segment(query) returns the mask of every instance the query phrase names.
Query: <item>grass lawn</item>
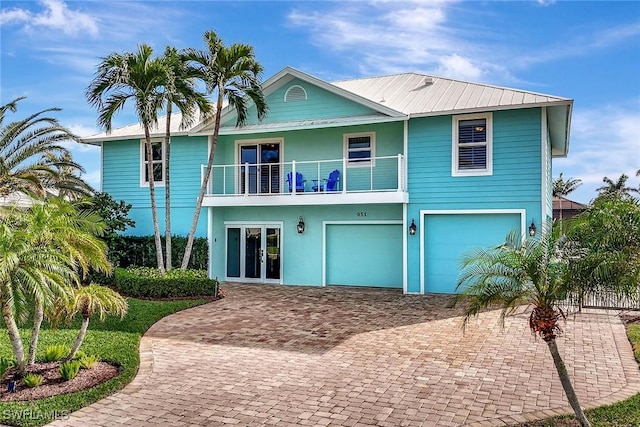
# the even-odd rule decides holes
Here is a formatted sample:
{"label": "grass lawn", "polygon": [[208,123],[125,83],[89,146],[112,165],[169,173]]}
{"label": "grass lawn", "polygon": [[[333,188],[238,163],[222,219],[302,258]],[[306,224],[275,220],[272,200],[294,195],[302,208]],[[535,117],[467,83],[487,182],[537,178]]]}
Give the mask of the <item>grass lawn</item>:
{"label": "grass lawn", "polygon": [[[141,336],[148,328],[163,317],[181,310],[208,302],[207,300],[153,301],[128,298],[129,310],[125,318],[108,317],[103,324],[96,318],[92,318],[82,349],[85,353],[98,355],[102,360],[117,363],[121,368],[120,375],[96,387],[80,392],[52,397],[30,402],[0,402],[0,424],[23,426],[41,426],[51,421],[55,414],[60,416],[88,405],[122,388],[132,380],[137,371],[139,363],[139,354],[138,347]],[[41,359],[47,346],[54,344],[63,344],[71,347],[77,335],[80,322],[79,320],[71,326],[52,330],[44,325],[40,335],[37,358]],[[14,359],[3,321],[0,325],[0,356]],[[21,330],[24,343],[28,345],[30,330]]]}
{"label": "grass lawn", "polygon": [[[640,426],[640,393],[626,400],[613,404],[591,409],[586,411],[586,415],[593,427],[635,427]],[[573,416],[564,416],[551,418],[539,421],[521,424],[520,427],[541,427],[564,426],[580,426]],[[631,342],[634,349],[636,359],[640,364],[640,324],[636,323],[629,326],[627,330],[628,337]]]}

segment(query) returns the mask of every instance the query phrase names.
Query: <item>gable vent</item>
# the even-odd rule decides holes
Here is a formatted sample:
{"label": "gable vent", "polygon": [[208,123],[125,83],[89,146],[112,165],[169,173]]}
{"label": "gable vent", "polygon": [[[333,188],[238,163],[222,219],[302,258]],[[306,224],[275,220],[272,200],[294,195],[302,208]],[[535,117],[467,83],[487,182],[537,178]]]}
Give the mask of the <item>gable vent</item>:
{"label": "gable vent", "polygon": [[285,94],[284,99],[285,102],[303,101],[307,100],[307,94],[304,88],[298,85],[293,86],[289,87]]}

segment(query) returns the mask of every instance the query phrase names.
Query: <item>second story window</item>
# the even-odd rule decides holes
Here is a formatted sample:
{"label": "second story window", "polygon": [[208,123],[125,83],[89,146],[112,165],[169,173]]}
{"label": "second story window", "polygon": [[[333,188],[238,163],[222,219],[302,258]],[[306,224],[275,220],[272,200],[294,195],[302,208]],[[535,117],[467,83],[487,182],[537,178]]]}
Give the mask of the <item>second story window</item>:
{"label": "second story window", "polygon": [[492,113],[453,116],[453,129],[452,176],[492,175]]}
{"label": "second story window", "polygon": [[344,146],[345,156],[348,161],[348,166],[352,167],[359,166],[369,166],[375,156],[375,133],[371,132],[366,133],[348,134],[344,134]]}
{"label": "second story window", "polygon": [[141,140],[141,157],[142,161],[140,166],[141,186],[149,186],[149,176],[148,165],[150,161],[153,169],[153,175],[154,183],[158,186],[164,185],[164,175],[165,171],[164,162],[164,144],[163,140],[158,140],[152,141],[152,152],[151,159],[148,157],[145,144],[145,140]]}

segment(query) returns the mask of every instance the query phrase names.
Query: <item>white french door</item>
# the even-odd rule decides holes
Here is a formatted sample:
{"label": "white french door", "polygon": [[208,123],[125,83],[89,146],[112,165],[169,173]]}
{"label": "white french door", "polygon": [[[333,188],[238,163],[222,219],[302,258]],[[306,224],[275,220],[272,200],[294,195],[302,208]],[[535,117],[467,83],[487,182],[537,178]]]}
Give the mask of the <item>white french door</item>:
{"label": "white french door", "polygon": [[259,282],[282,283],[282,260],[281,255],[282,233],[282,224],[259,223],[257,224],[226,224],[226,280],[232,280],[250,282]]}

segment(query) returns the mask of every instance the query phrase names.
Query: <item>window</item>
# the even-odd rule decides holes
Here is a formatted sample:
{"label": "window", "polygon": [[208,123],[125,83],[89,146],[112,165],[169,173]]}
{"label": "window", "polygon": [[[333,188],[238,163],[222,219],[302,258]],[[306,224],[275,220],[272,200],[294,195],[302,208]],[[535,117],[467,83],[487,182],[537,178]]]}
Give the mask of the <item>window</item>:
{"label": "window", "polygon": [[452,176],[467,176],[488,175],[492,174],[492,113],[453,116],[453,130]]}
{"label": "window", "polygon": [[367,166],[371,165],[372,160],[375,156],[375,133],[371,132],[369,133],[345,134],[344,137],[344,154],[348,161],[348,166],[352,167],[363,166]]}
{"label": "window", "polygon": [[149,160],[147,155],[144,138],[141,142],[141,154],[140,158],[142,159],[140,167],[140,178],[141,186],[149,186],[148,165],[149,161],[152,162],[154,183],[158,186],[164,186],[164,175],[165,171],[164,164],[164,144],[163,140],[152,140],[152,158]]}

